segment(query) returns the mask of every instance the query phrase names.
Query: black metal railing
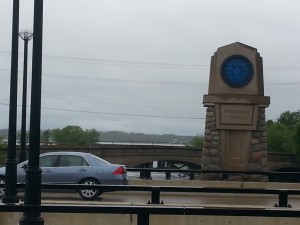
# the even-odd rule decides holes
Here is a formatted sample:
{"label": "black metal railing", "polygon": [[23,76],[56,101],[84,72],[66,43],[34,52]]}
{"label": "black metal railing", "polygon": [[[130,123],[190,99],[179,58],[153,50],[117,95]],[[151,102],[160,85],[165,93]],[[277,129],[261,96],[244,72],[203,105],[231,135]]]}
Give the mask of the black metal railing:
{"label": "black metal railing", "polygon": [[[273,195],[278,195],[278,202],[273,205],[275,207],[291,207],[288,201],[290,195],[295,195],[300,196],[300,189],[282,189],[260,188],[232,188],[210,187],[196,187],[174,186],[159,186],[137,185],[105,185],[99,184],[97,185],[93,185],[92,189],[99,190],[102,192],[113,192],[117,191],[138,192],[147,192],[151,193],[151,200],[148,201],[148,204],[161,204],[161,194],[162,192],[201,193],[212,193],[235,194],[250,194]],[[42,184],[42,190],[72,190],[87,189],[91,189],[90,185],[74,184]],[[25,184],[17,184],[18,191],[25,188]],[[0,188],[4,188],[4,184],[0,184]]]}
{"label": "black metal railing", "polygon": [[[272,206],[279,207],[292,207],[288,202],[289,195],[300,195],[300,190],[296,189],[276,189],[252,188],[230,188],[208,187],[195,187],[173,186],[163,186],[129,185],[93,185],[93,189],[101,190],[101,192],[127,191],[130,192],[147,192],[151,193],[151,201],[149,200],[148,204],[159,204],[162,202],[161,197],[161,193],[164,192],[199,193],[209,193],[244,194],[250,194],[273,195],[278,195],[278,202]],[[78,184],[74,185],[69,184],[65,185],[52,185],[42,185],[42,189],[71,189],[75,190],[84,189],[89,189],[92,187],[88,185],[82,185]]]}
{"label": "black metal railing", "polygon": [[269,177],[274,176],[284,176],[288,175],[297,176],[299,180],[297,181],[300,182],[300,172],[295,171],[293,172],[268,171],[228,171],[212,170],[208,170],[186,169],[179,169],[157,168],[127,168],[127,171],[136,172],[140,172],[140,178],[142,178],[146,179],[151,178],[151,173],[156,172],[165,173],[166,179],[169,180],[171,179],[171,174],[174,173],[179,173],[186,174],[188,175],[190,180],[194,180],[197,173],[198,175],[210,173],[222,174],[222,177],[224,177],[224,181],[228,176],[229,175],[260,175]]}
{"label": "black metal railing", "polygon": [[[18,205],[4,204],[0,205],[0,212],[27,212],[60,213],[83,213],[116,214],[137,214],[137,225],[149,225],[149,216],[154,214],[159,215],[204,215],[249,216],[272,217],[300,217],[300,210],[292,209],[288,201],[288,197],[291,195],[300,195],[300,190],[290,189],[274,189],[252,188],[224,188],[202,187],[155,186],[133,185],[93,185],[93,189],[98,189],[103,192],[124,191],[138,192],[138,191],[151,193],[151,201],[144,205],[138,205],[122,206],[116,205],[112,206],[108,205],[103,206],[99,205],[76,205],[72,206],[68,205],[49,205],[43,204],[39,206],[31,205]],[[202,206],[197,207],[181,206],[175,206],[163,205],[161,199],[161,192],[216,193],[251,194],[274,195],[278,195],[278,202],[267,208],[232,208],[229,206],[225,208],[212,207],[206,208]],[[42,190],[59,189],[71,189],[75,190],[84,189],[91,189],[90,185],[69,184],[63,185],[49,185],[42,184]],[[25,184],[17,184],[18,190],[25,188]],[[4,188],[4,184],[0,184],[0,188]]]}

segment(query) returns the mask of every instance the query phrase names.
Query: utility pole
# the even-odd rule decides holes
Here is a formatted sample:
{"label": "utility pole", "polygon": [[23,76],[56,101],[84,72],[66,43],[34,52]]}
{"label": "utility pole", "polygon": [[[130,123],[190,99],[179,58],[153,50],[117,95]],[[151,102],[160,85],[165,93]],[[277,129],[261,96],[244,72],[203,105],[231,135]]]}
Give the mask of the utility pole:
{"label": "utility pole", "polygon": [[22,111],[21,130],[21,148],[19,156],[19,163],[20,163],[26,160],[26,119],[27,99],[27,67],[28,47],[28,41],[32,39],[33,35],[31,32],[25,31],[24,32],[20,32],[19,35],[24,42],[24,55],[23,74],[23,84],[22,103]]}

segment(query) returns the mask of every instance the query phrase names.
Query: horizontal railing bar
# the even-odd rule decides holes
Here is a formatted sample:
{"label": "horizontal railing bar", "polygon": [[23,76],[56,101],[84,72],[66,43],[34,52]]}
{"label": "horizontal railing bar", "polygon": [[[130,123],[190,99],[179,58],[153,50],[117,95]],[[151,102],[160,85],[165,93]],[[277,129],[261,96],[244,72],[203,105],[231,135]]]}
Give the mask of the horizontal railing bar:
{"label": "horizontal railing bar", "polygon": [[[151,192],[155,188],[159,188],[159,192],[185,192],[208,193],[234,193],[257,194],[280,194],[281,191],[285,191],[288,195],[300,195],[300,189],[282,189],[260,188],[231,188],[209,187],[196,187],[174,186],[157,186],[135,185],[105,185],[99,184],[95,185],[71,184],[41,184],[42,189],[72,189],[76,190],[83,189],[91,189],[100,190],[105,192],[116,191],[138,191]],[[25,184],[17,184],[17,188],[25,188]],[[0,184],[0,188],[4,188],[6,184]]]}
{"label": "horizontal railing bar", "polygon": [[127,171],[138,172],[142,171],[143,172],[162,172],[181,173],[200,173],[198,174],[205,173],[213,173],[232,174],[248,174],[267,175],[299,175],[300,177],[300,172],[290,172],[270,171],[230,171],[210,170],[206,170],[184,169],[177,169],[149,168],[127,168]]}
{"label": "horizontal railing bar", "polygon": [[111,206],[107,205],[103,206],[86,206],[88,205],[81,206],[59,205],[43,205],[39,206],[23,205],[0,205],[0,212],[29,212],[36,211],[34,212],[53,213],[89,213],[112,214],[145,214],[168,215],[207,215],[230,216],[243,216],[276,217],[300,217],[300,210],[287,209],[279,208],[274,209],[268,208],[259,208],[261,209],[253,208],[217,208],[211,207],[207,208],[203,207],[195,207],[173,206],[155,206],[151,205],[143,206],[117,206],[115,205]]}

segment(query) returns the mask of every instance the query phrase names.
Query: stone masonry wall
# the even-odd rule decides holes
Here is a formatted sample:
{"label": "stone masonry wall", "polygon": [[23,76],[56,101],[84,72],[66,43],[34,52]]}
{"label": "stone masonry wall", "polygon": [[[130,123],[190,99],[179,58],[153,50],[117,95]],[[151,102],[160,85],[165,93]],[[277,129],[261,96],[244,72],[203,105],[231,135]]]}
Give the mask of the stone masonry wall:
{"label": "stone masonry wall", "polygon": [[[215,106],[208,106],[207,108],[205,129],[203,154],[202,161],[202,170],[213,170],[222,171],[222,156],[221,145],[220,130],[216,129],[216,119]],[[249,162],[248,171],[268,171],[267,148],[267,136],[266,129],[265,112],[265,108],[259,107],[258,111],[258,115],[256,129],[252,131],[251,138],[251,142],[249,156]],[[240,181],[267,181],[267,177],[262,175],[248,174],[235,174],[213,173],[203,173],[201,177],[202,180],[217,180]]]}

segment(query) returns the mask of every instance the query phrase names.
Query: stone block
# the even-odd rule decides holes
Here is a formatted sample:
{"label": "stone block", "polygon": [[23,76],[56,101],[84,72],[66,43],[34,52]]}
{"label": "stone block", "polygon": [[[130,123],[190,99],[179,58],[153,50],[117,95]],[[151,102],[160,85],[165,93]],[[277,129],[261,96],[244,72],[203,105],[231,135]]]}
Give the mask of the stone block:
{"label": "stone block", "polygon": [[260,144],[255,144],[251,146],[251,152],[261,151],[262,149],[262,145]]}
{"label": "stone block", "polygon": [[210,156],[219,156],[219,150],[217,148],[214,148],[210,149]]}
{"label": "stone block", "polygon": [[211,135],[205,135],[204,140],[207,142],[213,141],[211,140],[213,139]]}
{"label": "stone block", "polygon": [[211,112],[207,112],[206,117],[213,117],[214,116],[214,112],[210,111]]}
{"label": "stone block", "polygon": [[220,164],[221,162],[221,158],[217,156],[212,157],[210,159],[211,163],[216,164]]}
{"label": "stone block", "polygon": [[249,164],[249,171],[262,171],[262,165],[261,167],[260,163],[253,163],[253,162]]}
{"label": "stone block", "polygon": [[206,128],[204,134],[206,135],[210,135],[211,134],[211,130]]}
{"label": "stone block", "polygon": [[212,142],[204,142],[204,148],[211,148],[212,146]]}
{"label": "stone block", "polygon": [[260,140],[261,143],[266,143],[267,141],[267,137],[265,136],[263,137],[261,137]]}
{"label": "stone block", "polygon": [[263,157],[263,152],[259,151],[257,152],[255,152],[251,153],[251,161],[254,162],[260,162]]}
{"label": "stone block", "polygon": [[252,146],[254,144],[258,144],[260,142],[259,139],[253,138],[252,137],[251,142]]}

